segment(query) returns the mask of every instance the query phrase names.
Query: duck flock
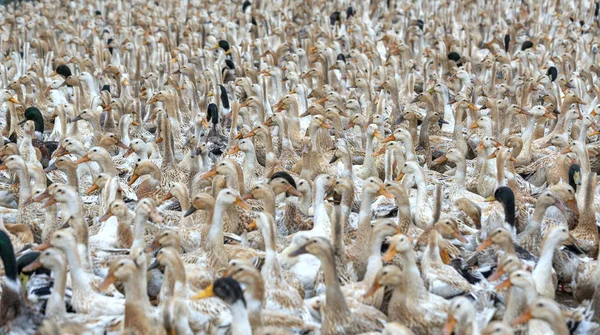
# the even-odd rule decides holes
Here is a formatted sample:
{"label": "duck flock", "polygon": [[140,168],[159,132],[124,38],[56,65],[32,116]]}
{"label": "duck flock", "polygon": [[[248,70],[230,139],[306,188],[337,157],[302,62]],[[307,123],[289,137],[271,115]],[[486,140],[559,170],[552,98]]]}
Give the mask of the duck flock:
{"label": "duck flock", "polygon": [[329,0],[132,0],[41,0],[0,6],[0,124],[2,135],[0,146],[0,334],[482,334],[600,334],[599,206],[600,130],[599,2],[588,0]]}

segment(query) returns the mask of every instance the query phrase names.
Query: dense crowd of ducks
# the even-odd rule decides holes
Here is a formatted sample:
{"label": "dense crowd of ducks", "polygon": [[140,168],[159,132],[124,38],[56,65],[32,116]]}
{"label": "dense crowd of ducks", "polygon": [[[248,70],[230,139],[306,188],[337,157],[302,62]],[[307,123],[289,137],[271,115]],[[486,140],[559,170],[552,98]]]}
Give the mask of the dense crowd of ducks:
{"label": "dense crowd of ducks", "polygon": [[599,237],[597,222],[599,209],[600,129],[599,3],[577,0],[359,1],[252,0],[199,1],[43,0],[0,7],[0,124],[3,136],[0,145],[0,334],[460,334],[592,334],[600,332]]}

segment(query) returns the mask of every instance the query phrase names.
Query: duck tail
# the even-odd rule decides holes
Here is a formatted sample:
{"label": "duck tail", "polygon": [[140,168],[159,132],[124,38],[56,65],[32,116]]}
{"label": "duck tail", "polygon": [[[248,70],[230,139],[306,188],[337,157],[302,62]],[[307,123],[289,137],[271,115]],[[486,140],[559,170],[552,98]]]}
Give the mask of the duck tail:
{"label": "duck tail", "polygon": [[6,277],[13,282],[17,282],[18,278],[17,263],[15,257],[14,250],[12,244],[8,235],[4,230],[0,230],[0,255],[4,266]]}
{"label": "duck tail", "polygon": [[443,188],[441,183],[440,183],[436,185],[434,196],[433,221],[434,223],[438,221],[441,215],[442,201],[442,192]]}

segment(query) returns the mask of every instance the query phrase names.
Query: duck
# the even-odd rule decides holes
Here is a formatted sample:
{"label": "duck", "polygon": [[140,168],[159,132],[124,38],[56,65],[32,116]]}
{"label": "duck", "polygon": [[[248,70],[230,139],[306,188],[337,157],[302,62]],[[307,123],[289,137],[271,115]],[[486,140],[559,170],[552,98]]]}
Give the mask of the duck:
{"label": "duck", "polygon": [[320,261],[324,263],[325,279],[325,283],[328,288],[326,291],[325,304],[323,308],[323,317],[321,331],[324,334],[337,334],[342,328],[344,332],[355,333],[369,331],[380,331],[383,327],[382,323],[386,321],[386,316],[380,311],[371,306],[367,306],[357,302],[348,302],[344,296],[341,290],[335,274],[335,261],[333,257],[332,248],[328,240],[322,237],[317,236],[309,239],[297,249],[290,254],[291,257],[296,257],[305,253],[309,253],[319,258]]}

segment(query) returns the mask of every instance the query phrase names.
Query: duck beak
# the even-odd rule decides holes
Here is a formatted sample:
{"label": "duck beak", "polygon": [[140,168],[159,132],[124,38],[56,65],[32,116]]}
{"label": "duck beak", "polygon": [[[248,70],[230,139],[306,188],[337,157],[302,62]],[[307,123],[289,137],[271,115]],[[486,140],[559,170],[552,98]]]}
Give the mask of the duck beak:
{"label": "duck beak", "polygon": [[250,205],[243,199],[239,196],[237,196],[235,202],[235,204],[244,209],[249,210],[251,209]]}
{"label": "duck beak", "polygon": [[492,241],[491,237],[484,241],[477,247],[476,251],[480,252],[486,249],[492,245],[493,243],[493,239]]}
{"label": "duck beak", "polygon": [[336,162],[339,158],[335,153],[330,160],[329,163],[330,164],[332,164]]}
{"label": "duck beak", "polygon": [[443,330],[443,334],[446,335],[450,335],[453,333],[456,323],[456,319],[450,314],[448,314],[447,319],[444,326]]}
{"label": "duck beak", "polygon": [[395,140],[394,134],[393,134],[389,136],[382,141],[382,143],[387,143]]}
{"label": "duck beak", "polygon": [[383,140],[383,137],[378,130],[375,130],[374,135],[374,137],[380,140]]}
{"label": "duck beak", "polygon": [[505,272],[503,267],[499,266],[498,265],[495,272],[486,279],[490,282],[491,282],[495,281],[502,277],[502,276]]}
{"label": "duck beak", "polygon": [[577,202],[575,199],[570,199],[572,200],[567,201],[567,205],[574,213],[578,215],[579,213]]}
{"label": "duck beak", "polygon": [[74,162],[76,165],[80,165],[79,164],[91,161],[91,160],[86,153],[84,156],[83,156],[79,159]]}
{"label": "duck beak", "polygon": [[163,198],[161,201],[161,203],[172,198],[173,196],[171,192],[169,191]]}
{"label": "duck beak", "polygon": [[245,194],[242,198],[243,200],[254,199],[254,195],[252,193],[249,193]]}
{"label": "duck beak", "polygon": [[320,124],[321,128],[327,129],[331,129],[333,127],[329,124],[324,122]]}
{"label": "duck beak", "polygon": [[492,202],[496,200],[494,196],[495,195],[491,195],[491,196],[485,199],[484,201],[487,202]]}
{"label": "duck beak", "polygon": [[350,129],[356,125],[351,121],[345,126],[344,130],[346,130]]}
{"label": "duck beak", "polygon": [[112,212],[110,208],[106,211],[106,212],[101,218],[100,216],[99,222],[103,222],[107,220],[112,216]]}
{"label": "duck beak", "polygon": [[134,154],[134,148],[130,146],[124,155],[124,157],[129,157],[133,152]]}
{"label": "duck beak", "polygon": [[216,168],[214,168],[209,171],[205,173],[200,176],[200,180],[206,179],[210,177],[213,177],[217,175]]}
{"label": "duck beak", "polygon": [[128,185],[129,186],[133,185],[134,182],[135,184],[135,182],[139,177],[140,176],[135,173],[133,173],[132,177],[131,177],[129,182]]}
{"label": "duck beak", "polygon": [[256,135],[255,129],[253,129],[253,130],[246,134],[241,136],[243,138],[247,138],[252,137]]}
{"label": "duck beak", "polygon": [[36,246],[31,248],[32,251],[43,251],[51,247],[52,246],[49,241],[48,241]]}
{"label": "duck beak", "polygon": [[15,97],[11,96],[9,99],[10,102],[14,104],[18,104],[19,103],[17,99]]}
{"label": "duck beak", "polygon": [[209,122],[205,119],[207,118],[203,118],[201,121],[202,126],[205,128],[209,128],[210,126]]}
{"label": "duck beak", "polygon": [[437,158],[432,162],[432,166],[438,165],[443,163],[447,161],[448,160],[446,154],[443,155]]}
{"label": "duck beak", "polygon": [[30,272],[34,271],[39,268],[42,267],[39,256],[38,259],[34,262],[28,265],[21,270],[24,272]]}
{"label": "duck beak", "polygon": [[290,257],[296,257],[303,254],[307,254],[309,252],[306,249],[306,245],[304,245],[298,249],[294,251],[289,254]]}
{"label": "duck beak", "polygon": [[381,285],[376,279],[373,284],[365,294],[364,297],[365,299],[370,297],[376,293],[381,286]]}
{"label": "duck beak", "polygon": [[469,103],[468,108],[474,111],[476,111],[481,110],[473,104],[471,103]]}
{"label": "duck beak", "polygon": [[149,246],[144,249],[144,251],[148,253],[152,252],[160,247],[159,239],[160,238],[156,237]]}
{"label": "duck beak", "polygon": [[240,151],[239,145],[237,143],[233,148],[228,151],[228,155],[232,155]]}
{"label": "duck beak", "polygon": [[533,317],[531,313],[531,309],[529,308],[528,308],[525,313],[513,320],[513,325],[525,323],[532,319],[533,319]]}
{"label": "duck beak", "polygon": [[492,159],[497,158],[497,156],[496,152],[494,152],[488,156],[487,159]]}
{"label": "duck beak", "polygon": [[247,229],[248,231],[252,231],[257,229],[257,227],[256,220],[253,220],[252,222],[248,224]]}
{"label": "duck beak", "polygon": [[469,128],[470,129],[474,129],[479,128],[479,126],[478,121],[474,121],[476,122],[472,124]]}
{"label": "duck beak", "polygon": [[55,198],[51,196],[48,200],[42,207],[42,208],[46,208],[57,203]]}
{"label": "duck beak", "polygon": [[109,273],[108,275],[102,282],[98,287],[100,291],[106,291],[106,290],[109,286],[115,282],[116,282],[116,278],[113,273]]}
{"label": "duck beak", "polygon": [[296,189],[292,186],[290,185],[287,190],[287,192],[290,196],[291,195],[298,197],[302,196],[302,194]]}
{"label": "duck beak", "polygon": [[159,144],[163,142],[164,140],[164,138],[162,137],[160,137],[156,139],[155,142],[157,144]]}
{"label": "duck beak", "polygon": [[197,207],[196,209],[192,204],[189,209],[186,212],[183,217],[187,217],[197,211]]}
{"label": "duck beak", "polygon": [[122,142],[120,141],[119,140],[116,144],[117,147],[124,149],[129,149],[129,147]]}
{"label": "duck beak", "polygon": [[404,172],[400,172],[396,178],[396,181],[400,181],[404,178],[405,174]]}
{"label": "duck beak", "polygon": [[197,300],[212,297],[216,296],[215,295],[213,289],[214,287],[211,283],[211,285],[197,294],[190,298],[193,300]]}
{"label": "duck beak", "polygon": [[384,146],[382,146],[378,151],[373,154],[374,157],[377,157],[382,155],[386,153],[386,147]]}
{"label": "duck beak", "polygon": [[91,195],[92,193],[93,192],[99,188],[95,183],[94,184],[93,183],[87,191],[86,190],[86,195]]}
{"label": "duck beak", "polygon": [[48,166],[48,167],[43,170],[44,173],[49,173],[47,172],[53,171],[57,169],[55,163],[52,163],[52,164]]}
{"label": "duck beak", "polygon": [[33,201],[38,202],[39,202],[46,199],[50,197],[50,195],[47,189],[45,189],[47,190],[35,198],[34,197]]}
{"label": "duck beak", "polygon": [[23,205],[23,206],[27,206],[34,202],[33,198],[31,197],[25,201]]}
{"label": "duck beak", "polygon": [[385,262],[389,262],[393,259],[397,252],[396,247],[396,243],[393,239],[392,241],[388,247],[388,249],[386,253],[382,256],[382,261]]}
{"label": "duck beak", "polygon": [[511,286],[512,285],[510,279],[506,279],[506,280],[496,286],[495,289],[498,291],[502,290]]}
{"label": "duck beak", "polygon": [[463,243],[467,243],[467,241],[463,234],[459,231],[457,230],[451,235],[455,238],[459,240],[459,241]]}
{"label": "duck beak", "polygon": [[556,116],[551,112],[547,111],[544,115],[544,117],[551,119],[556,119]]}
{"label": "duck beak", "polygon": [[386,190],[383,184],[381,184],[377,195],[384,196],[387,198],[394,198],[394,195],[390,193],[390,192]]}

